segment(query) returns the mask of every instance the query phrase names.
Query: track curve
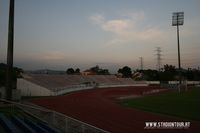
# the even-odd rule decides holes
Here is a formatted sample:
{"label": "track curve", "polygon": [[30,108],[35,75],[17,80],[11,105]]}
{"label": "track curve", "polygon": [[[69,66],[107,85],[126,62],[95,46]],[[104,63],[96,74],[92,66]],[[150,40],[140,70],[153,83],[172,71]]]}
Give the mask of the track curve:
{"label": "track curve", "polygon": [[160,89],[157,87],[115,87],[113,88],[103,88],[88,90],[80,91],[61,96],[52,97],[40,99],[35,99],[31,101],[32,103],[60,112],[69,116],[85,122],[98,127],[104,129],[113,133],[136,133],[153,132],[160,133],[158,132],[171,133],[177,133],[182,132],[193,133],[199,131],[200,123],[198,122],[191,122],[191,127],[188,129],[144,129],[145,125],[145,122],[149,122],[153,121],[157,122],[164,121],[164,122],[169,121],[185,121],[183,120],[172,117],[156,114],[154,113],[146,112],[132,108],[129,108],[122,106],[116,102],[116,98],[123,96],[137,95],[141,95],[145,92],[156,89]]}

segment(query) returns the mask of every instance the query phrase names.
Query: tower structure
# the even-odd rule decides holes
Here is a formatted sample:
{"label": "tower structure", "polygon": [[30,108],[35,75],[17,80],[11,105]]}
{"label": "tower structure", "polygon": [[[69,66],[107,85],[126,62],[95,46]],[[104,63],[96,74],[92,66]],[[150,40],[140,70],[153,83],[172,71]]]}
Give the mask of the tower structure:
{"label": "tower structure", "polygon": [[162,57],[161,59],[162,54],[161,53],[162,51],[160,47],[156,47],[156,48],[155,52],[156,50],[157,62],[156,67],[159,72],[161,69],[161,63]]}
{"label": "tower structure", "polygon": [[140,69],[143,70],[143,57],[138,58],[140,59]]}

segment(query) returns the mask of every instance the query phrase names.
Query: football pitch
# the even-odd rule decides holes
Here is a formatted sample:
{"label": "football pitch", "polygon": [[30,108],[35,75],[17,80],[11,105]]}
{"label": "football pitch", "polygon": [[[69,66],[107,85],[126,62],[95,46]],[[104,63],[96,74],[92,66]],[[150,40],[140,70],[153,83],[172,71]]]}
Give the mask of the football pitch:
{"label": "football pitch", "polygon": [[200,121],[200,88],[194,87],[186,91],[180,93],[176,91],[169,92],[162,94],[157,95],[140,97],[141,98],[127,99],[122,101],[122,104],[126,106],[136,108],[141,110],[153,112],[161,114],[167,114],[165,115],[175,116],[183,119],[188,120]]}

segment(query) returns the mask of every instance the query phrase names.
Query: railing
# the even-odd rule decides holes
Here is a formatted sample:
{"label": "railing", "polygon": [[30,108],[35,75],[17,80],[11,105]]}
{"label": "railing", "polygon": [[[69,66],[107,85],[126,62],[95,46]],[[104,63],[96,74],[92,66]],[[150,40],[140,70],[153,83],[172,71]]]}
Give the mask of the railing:
{"label": "railing", "polygon": [[12,105],[11,107],[12,109],[16,108],[20,108],[21,109],[25,112],[45,122],[54,127],[58,128],[61,132],[66,133],[109,133],[109,132],[99,128],[86,123],[73,118],[65,115],[58,112],[54,111],[38,106],[23,104],[15,102],[8,101],[3,99],[0,99],[1,103],[2,102],[8,103]]}
{"label": "railing", "polygon": [[52,95],[55,96],[64,94],[75,91],[83,90],[90,89],[94,88],[94,85],[74,85],[72,86],[64,87],[60,88],[56,88],[52,91]]}
{"label": "railing", "polygon": [[172,89],[178,89],[179,85],[177,84],[170,84],[166,83],[162,83],[159,85],[163,88]]}

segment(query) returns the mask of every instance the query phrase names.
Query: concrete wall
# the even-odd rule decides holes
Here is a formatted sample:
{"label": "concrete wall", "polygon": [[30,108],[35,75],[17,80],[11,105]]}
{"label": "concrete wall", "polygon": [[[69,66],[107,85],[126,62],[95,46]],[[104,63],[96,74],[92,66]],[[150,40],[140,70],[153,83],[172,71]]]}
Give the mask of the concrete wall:
{"label": "concrete wall", "polygon": [[54,94],[55,96],[60,95],[61,95],[71,92],[83,90],[92,89],[95,87],[93,86],[78,86],[80,87],[76,86],[78,87],[73,87],[64,89],[57,91],[54,92]]}
{"label": "concrete wall", "polygon": [[102,88],[115,87],[125,87],[138,86],[148,86],[148,84],[144,84],[146,83],[142,84],[134,84],[120,85],[99,85],[98,88]]}
{"label": "concrete wall", "polygon": [[160,81],[146,81],[147,84],[154,85],[159,85],[160,83]]}
{"label": "concrete wall", "polygon": [[[83,85],[71,87],[60,89],[60,88],[55,91],[54,92],[46,88],[33,83],[24,79],[17,79],[17,91],[18,89],[21,93],[21,96],[51,96],[60,95],[71,92],[76,91],[90,89],[92,89],[96,87],[93,85],[89,86]],[[116,85],[110,85],[100,84],[97,86],[95,86],[99,88],[112,87],[118,87],[135,86],[142,86],[155,85],[160,85],[160,82],[158,81],[136,81],[135,84],[131,84],[123,85],[120,84]],[[200,81],[187,81],[187,84],[198,85],[200,84]],[[178,81],[168,81],[168,83],[173,85],[178,83]],[[3,93],[5,92],[0,92]]]}
{"label": "concrete wall", "polygon": [[[184,82],[182,83],[187,82],[188,85],[200,85],[200,81],[181,81]],[[146,81],[146,83],[151,85],[152,84],[158,84],[159,86],[160,82],[161,81]],[[179,81],[167,81],[169,85],[170,84],[179,84]]]}
{"label": "concrete wall", "polygon": [[49,90],[45,88],[38,85],[32,83],[26,80],[22,79],[17,79],[17,89],[21,91],[21,96],[50,96],[54,94]]}

